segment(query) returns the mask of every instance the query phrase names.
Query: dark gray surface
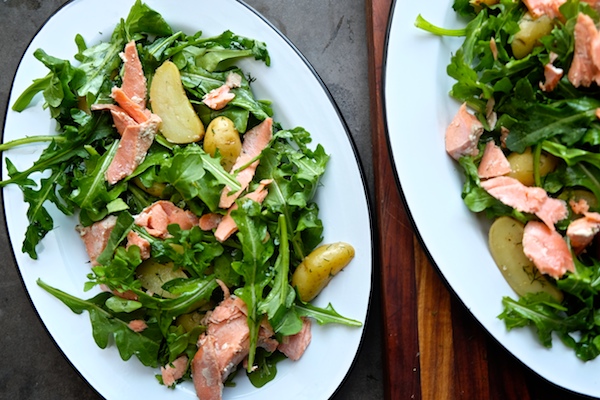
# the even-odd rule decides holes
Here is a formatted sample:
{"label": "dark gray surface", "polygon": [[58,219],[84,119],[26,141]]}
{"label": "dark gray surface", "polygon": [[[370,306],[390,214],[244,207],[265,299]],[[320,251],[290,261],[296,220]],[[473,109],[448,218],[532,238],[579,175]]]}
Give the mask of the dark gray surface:
{"label": "dark gray surface", "polygon": [[[306,0],[302,1],[284,0],[254,0],[246,1],[286,35],[311,63],[332,94],[348,125],[363,163],[369,187],[369,193],[373,193],[367,71],[367,56],[365,6],[360,0]],[[74,370],[50,338],[37,316],[21,282],[18,270],[13,260],[2,213],[0,219],[0,325],[3,333],[0,342],[0,399],[96,399],[101,398]],[[4,127],[4,120],[12,79],[22,55],[31,40],[46,20],[66,2],[59,0],[1,0],[0,8],[0,126]],[[381,321],[379,292],[375,283],[375,291],[371,303],[371,309],[362,346],[352,370],[334,398],[339,399],[383,399],[383,387]],[[376,282],[379,274],[376,269],[374,276]]]}

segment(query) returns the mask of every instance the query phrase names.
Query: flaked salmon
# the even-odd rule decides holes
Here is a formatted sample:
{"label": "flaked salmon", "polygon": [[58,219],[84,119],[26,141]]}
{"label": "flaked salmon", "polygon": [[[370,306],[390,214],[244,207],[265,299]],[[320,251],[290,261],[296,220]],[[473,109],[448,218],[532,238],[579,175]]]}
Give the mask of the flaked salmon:
{"label": "flaked salmon", "polygon": [[182,355],[170,363],[162,367],[161,368],[161,374],[164,385],[169,387],[175,384],[175,382],[183,377],[187,369],[188,365],[188,356]]}
{"label": "flaked salmon", "polygon": [[267,118],[262,122],[253,128],[245,134],[241,152],[233,166],[231,171],[235,171],[245,166],[245,168],[237,173],[236,178],[241,185],[241,189],[235,193],[231,193],[231,189],[227,186],[222,190],[219,207],[226,209],[232,206],[235,201],[239,196],[248,186],[254,176],[256,169],[259,164],[259,160],[251,162],[254,158],[258,157],[267,146],[272,138],[272,118]]}
{"label": "flaked salmon", "polygon": [[[231,214],[233,210],[237,209],[237,204],[233,204],[228,210],[227,214],[222,218],[218,224],[214,233],[215,237],[218,241],[223,242],[229,238],[232,234],[236,232],[238,228]],[[244,198],[248,198],[258,203],[262,203],[268,194],[266,186],[270,184],[273,180],[262,180],[256,190],[244,196]]]}
{"label": "flaked salmon", "polygon": [[500,147],[496,145],[493,141],[489,141],[486,145],[478,170],[478,176],[483,179],[486,179],[505,175],[511,172],[511,165]]}
{"label": "flaked salmon", "polygon": [[297,334],[289,336],[284,336],[277,349],[291,359],[295,361],[299,360],[306,350],[312,339],[311,328],[311,320],[303,316],[303,322],[302,329]]}
{"label": "flaked salmon", "polygon": [[140,250],[140,257],[144,260],[150,258],[151,254],[151,246],[149,242],[145,239],[141,237],[138,233],[132,230],[127,235],[127,243],[126,247],[127,251],[133,245],[137,246]]}
{"label": "flaked salmon", "polygon": [[112,231],[116,224],[117,216],[111,215],[87,227],[78,226],[77,229],[83,241],[92,266],[97,266],[98,264],[96,260],[105,248],[109,240]]}
{"label": "flaked salmon", "polygon": [[148,150],[152,144],[157,133],[161,122],[160,118],[153,114],[144,122],[126,127],[123,134],[114,157],[106,172],[105,177],[109,184],[114,184],[126,177],[132,174],[145,158]]}
{"label": "flaked salmon", "polygon": [[588,203],[585,199],[581,198],[575,202],[574,198],[569,200],[569,205],[574,213],[577,214],[583,214],[589,211],[589,205]]}
{"label": "flaked salmon", "polygon": [[229,90],[242,86],[241,85],[242,81],[242,77],[238,74],[234,72],[228,73],[228,75],[224,84],[217,88],[212,90],[205,95],[202,100],[205,105],[214,110],[222,110],[229,102],[235,98],[235,94]]}
{"label": "flaked salmon", "polygon": [[538,18],[545,15],[551,18],[562,18],[562,15],[559,10],[559,7],[567,1],[565,0],[523,0],[530,13],[534,18]]}
{"label": "flaked salmon", "polygon": [[136,102],[127,95],[123,89],[116,87],[112,88],[111,96],[115,101],[135,122],[140,123],[146,122],[152,114],[148,109],[142,107]]}
{"label": "flaked salmon", "polygon": [[130,126],[137,124],[122,108],[115,104],[95,104],[90,108],[94,111],[109,110],[113,119],[113,123],[119,134],[122,136],[126,128]]}
{"label": "flaked salmon", "polygon": [[[223,383],[227,378],[248,355],[250,346],[250,333],[247,322],[247,309],[244,301],[235,296],[230,296],[222,301],[206,318],[207,331],[198,338],[198,349],[192,361],[192,377],[198,398],[204,400],[216,400],[222,398]],[[260,326],[257,345],[271,352],[277,348],[278,342],[272,337],[274,333],[267,321],[263,320]]]}
{"label": "flaked salmon", "polygon": [[179,225],[182,230],[188,230],[198,225],[198,217],[190,211],[181,209],[169,201],[163,200],[159,200],[143,210],[135,219],[135,223],[139,226],[144,227],[149,234],[155,237],[164,238],[170,236],[167,229],[168,225],[175,224]]}
{"label": "flaked salmon", "polygon": [[481,182],[481,186],[491,195],[503,203],[514,208],[519,211],[534,214],[544,222],[550,230],[555,230],[554,224],[559,221],[567,217],[568,213],[566,204],[563,200],[551,198],[544,189],[537,187],[529,187],[524,185],[516,179],[510,177],[502,176],[489,179]]}
{"label": "flaked salmon", "polygon": [[579,13],[574,30],[574,34],[575,42],[573,59],[567,75],[570,82],[576,87],[582,86],[588,87],[593,83],[600,84],[600,35],[591,17],[585,14]]}
{"label": "flaked salmon", "polygon": [[224,108],[229,102],[235,98],[235,94],[230,91],[230,87],[224,84],[224,85],[210,91],[203,97],[202,102],[210,108],[214,110],[220,110]]}
{"label": "flaked salmon", "polygon": [[578,254],[582,252],[593,240],[595,236],[600,230],[600,214],[596,212],[583,212],[584,216],[574,220],[570,223],[567,229],[566,234],[570,241],[571,246],[575,253]]}
{"label": "flaked salmon", "polygon": [[133,319],[135,320],[131,320],[128,324],[128,327],[135,332],[139,333],[143,331],[148,328],[148,327],[147,323],[143,320],[139,319]]}
{"label": "flaked salmon", "polygon": [[209,231],[217,228],[219,224],[223,218],[223,215],[216,213],[208,213],[201,216],[199,220],[199,228],[205,231]]}
{"label": "flaked salmon", "polygon": [[477,145],[480,137],[483,132],[483,124],[472,114],[467,111],[466,102],[460,106],[459,110],[446,130],[445,137],[445,141],[446,151],[456,160],[465,155],[476,156],[479,151]]}
{"label": "flaked salmon", "polygon": [[147,88],[147,84],[137,50],[135,42],[133,40],[126,44],[124,51],[120,55],[124,63],[123,82],[121,88],[124,92],[131,100],[139,105],[141,109],[146,109]]}
{"label": "flaked salmon", "polygon": [[525,225],[523,237],[523,250],[525,254],[534,264],[541,273],[546,274],[556,279],[559,279],[568,271],[574,272],[574,264],[572,256],[567,243],[559,233],[549,228],[546,224],[536,221],[530,221]]}
{"label": "flaked salmon", "polygon": [[560,80],[564,74],[564,69],[555,67],[552,63],[544,64],[544,75],[545,81],[539,83],[539,86],[542,91],[550,92],[554,90],[560,81]]}

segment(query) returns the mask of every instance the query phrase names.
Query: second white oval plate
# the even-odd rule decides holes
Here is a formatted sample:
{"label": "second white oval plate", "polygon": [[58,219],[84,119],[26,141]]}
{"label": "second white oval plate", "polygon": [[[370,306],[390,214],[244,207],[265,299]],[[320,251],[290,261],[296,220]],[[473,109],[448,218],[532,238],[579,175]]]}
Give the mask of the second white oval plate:
{"label": "second white oval plate", "polygon": [[503,322],[496,317],[502,312],[502,296],[516,297],[492,260],[487,243],[487,222],[467,209],[460,196],[464,179],[461,169],[445,151],[444,133],[460,105],[447,94],[454,82],[445,72],[451,56],[462,44],[461,38],[441,38],[416,28],[414,23],[419,14],[435,25],[451,28],[464,27],[455,16],[451,0],[432,0],[425,6],[420,2],[396,0],[389,27],[385,63],[384,94],[388,135],[395,171],[416,229],[433,261],[449,285],[479,322],[509,351],[534,371],[551,382],[573,391],[588,395],[600,396],[600,359],[584,363],[555,336],[552,349],[543,348],[532,329],[518,329],[508,332]]}

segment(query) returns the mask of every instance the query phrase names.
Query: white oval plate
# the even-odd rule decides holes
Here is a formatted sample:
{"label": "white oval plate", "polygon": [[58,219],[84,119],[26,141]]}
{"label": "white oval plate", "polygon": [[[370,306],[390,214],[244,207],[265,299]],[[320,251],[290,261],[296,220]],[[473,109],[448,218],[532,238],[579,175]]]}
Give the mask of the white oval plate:
{"label": "white oval plate", "polygon": [[[160,13],[173,28],[189,33],[202,30],[204,36],[217,35],[228,29],[240,35],[267,42],[272,62],[270,68],[259,62],[245,60],[238,65],[257,79],[252,86],[258,98],[273,100],[275,119],[285,127],[303,126],[312,134],[314,143],[321,143],[332,157],[317,197],[325,230],[323,242],[346,241],[356,247],[356,258],[319,296],[315,304],[326,307],[330,301],[340,314],[365,323],[371,287],[372,259],[372,229],[364,179],[350,135],[332,98],[312,68],[288,40],[249,6],[234,0],[147,0],[147,4]],[[126,363],[122,361],[114,344],[102,351],[93,342],[88,314],[77,315],[35,284],[38,278],[55,287],[77,296],[88,298],[94,294],[82,292],[89,266],[82,242],[74,228],[77,221],[54,212],[55,228],[39,246],[39,261],[33,261],[20,251],[27,223],[27,206],[18,187],[10,184],[3,192],[8,230],[16,260],[26,288],[41,319],[58,345],[73,365],[96,390],[107,399],[196,399],[192,383],[181,384],[174,391],[158,384],[154,376],[160,371],[145,367],[134,357]],[[350,369],[360,344],[364,328],[352,328],[336,325],[319,326],[315,324],[312,343],[298,363],[287,360],[279,364],[276,379],[260,389],[254,388],[242,372],[235,380],[236,387],[224,389],[224,399],[256,399],[275,398],[298,399],[327,399],[334,393]],[[71,60],[77,50],[73,39],[79,32],[89,44],[108,40],[116,23],[127,16],[133,0],[75,0],[59,10],[43,27],[33,40],[20,63],[13,85],[9,107],[33,79],[45,76],[48,70],[31,55],[35,49],[42,48],[50,55]],[[43,101],[39,95],[32,106],[19,114],[8,109],[3,141],[31,135],[49,134],[55,130],[48,113],[41,108]],[[5,157],[10,158],[20,171],[28,167],[39,157],[42,146],[28,146],[4,152],[3,160],[3,176],[7,178]]]}
{"label": "white oval plate", "polygon": [[501,301],[503,296],[517,297],[505,281],[491,258],[487,244],[487,222],[467,209],[460,196],[464,179],[461,169],[445,151],[444,136],[446,128],[460,105],[447,94],[454,82],[445,72],[451,56],[462,43],[462,38],[439,38],[415,27],[414,23],[418,14],[436,25],[450,28],[465,26],[456,19],[451,0],[433,0],[426,5],[413,1],[396,1],[389,27],[385,68],[384,90],[388,136],[396,174],[416,229],[433,261],[449,285],[475,317],[503,346],[535,372],[553,383],[579,393],[600,397],[600,359],[584,363],[555,336],[552,349],[543,348],[532,329],[524,328],[507,332],[503,321],[496,318],[502,311]]}

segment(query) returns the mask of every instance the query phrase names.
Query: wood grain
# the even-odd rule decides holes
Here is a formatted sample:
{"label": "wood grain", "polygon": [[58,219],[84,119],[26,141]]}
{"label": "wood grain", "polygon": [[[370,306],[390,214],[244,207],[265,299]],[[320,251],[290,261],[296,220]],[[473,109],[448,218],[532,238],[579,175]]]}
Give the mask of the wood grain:
{"label": "wood grain", "polygon": [[385,350],[384,357],[385,399],[464,400],[582,400],[588,398],[558,388],[527,369],[493,339],[486,332],[454,294],[449,291],[428,259],[415,235],[396,185],[387,146],[384,118],[382,78],[385,37],[392,0],[366,0],[366,9],[369,46],[370,95],[376,207],[375,211],[378,222],[378,242],[382,289],[383,330]]}

